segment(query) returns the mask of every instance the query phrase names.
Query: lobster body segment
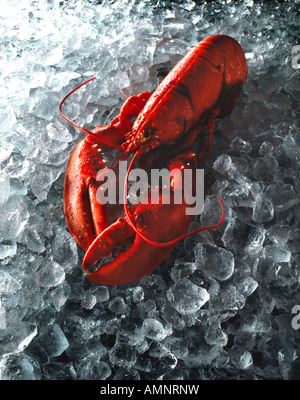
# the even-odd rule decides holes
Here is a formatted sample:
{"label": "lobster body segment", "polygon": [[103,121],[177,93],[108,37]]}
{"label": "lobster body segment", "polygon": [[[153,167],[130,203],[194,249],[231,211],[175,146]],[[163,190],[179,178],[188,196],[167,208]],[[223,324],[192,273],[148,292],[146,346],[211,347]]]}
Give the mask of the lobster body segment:
{"label": "lobster body segment", "polygon": [[[226,35],[215,35],[203,40],[191,50],[187,54],[173,69],[160,84],[152,95],[133,125],[132,133],[127,142],[123,147],[135,150],[142,146],[144,153],[162,144],[172,144],[179,141],[184,141],[193,128],[210,128],[210,121],[217,117],[221,117],[231,112],[239,96],[241,90],[247,78],[247,64],[243,50],[236,40]],[[189,141],[186,147],[190,147]]]}
{"label": "lobster body segment", "polygon": [[[186,203],[177,204],[174,200],[174,186],[170,204],[163,204],[164,195],[160,188],[150,189],[159,192],[160,204],[154,204],[141,202],[128,208],[126,194],[128,177],[136,158],[147,173],[155,165],[163,166],[167,164],[171,171],[179,166],[180,170],[191,169],[195,171],[199,161],[203,161],[210,152],[216,118],[220,118],[231,113],[247,78],[247,64],[243,50],[236,40],[226,35],[215,35],[205,39],[188,52],[159,85],[153,94],[145,92],[127,99],[116,118],[108,126],[97,126],[92,132],[80,127],[65,117],[61,110],[61,106],[67,97],[85,83],[75,89],[64,98],[60,106],[60,115],[88,135],[75,148],[69,160],[65,177],[64,198],[64,212],[68,228],[80,247],[86,252],[83,262],[83,268],[89,280],[102,284],[125,284],[136,280],[154,270],[174,248],[179,240],[193,233],[185,234],[194,216],[186,215]],[[111,217],[110,208],[97,202],[98,184],[96,180],[97,172],[106,167],[103,152],[119,148],[124,152],[119,158],[124,159],[134,154],[130,164],[124,186],[124,208],[125,216]],[[93,265],[101,258],[110,256],[118,245],[128,247],[118,250],[114,259],[99,265],[96,271],[90,272]],[[199,136],[200,152],[195,155],[191,149],[194,142]],[[219,223],[212,227],[204,227],[199,230],[218,228],[224,217],[224,209],[222,205],[223,215]],[[144,199],[149,199],[151,191],[143,193]],[[208,139],[205,139],[204,131],[208,131]]]}

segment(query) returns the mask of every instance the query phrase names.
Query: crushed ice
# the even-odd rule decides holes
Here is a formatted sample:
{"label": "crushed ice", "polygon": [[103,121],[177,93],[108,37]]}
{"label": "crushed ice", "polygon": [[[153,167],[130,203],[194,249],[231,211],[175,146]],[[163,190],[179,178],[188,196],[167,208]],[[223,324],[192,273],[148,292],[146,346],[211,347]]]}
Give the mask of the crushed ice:
{"label": "crushed ice", "polygon": [[[299,190],[299,71],[292,68],[292,47],[297,43],[298,23],[295,2],[209,2],[199,6],[190,0],[167,6],[163,2],[121,1],[57,1],[21,2],[14,0],[1,4],[0,29],[0,132],[1,136],[0,169],[0,379],[172,379],[299,378],[299,332],[291,326],[293,306],[300,303],[299,292]],[[59,117],[58,104],[68,92],[89,77],[96,76],[97,80],[78,91],[65,105],[65,113],[78,123],[89,128],[106,123],[117,114],[125,96],[154,89],[163,75],[194,45],[204,37],[218,33],[233,35],[245,50],[249,68],[249,78],[232,114],[217,123],[211,160],[205,166],[205,178],[208,183],[204,212],[193,224],[212,225],[219,220],[216,193],[223,199],[226,212],[225,222],[217,231],[204,232],[181,243],[154,273],[132,284],[118,287],[96,285],[84,280],[81,270],[82,252],[67,231],[62,210],[63,179],[68,157],[82,135]]]}

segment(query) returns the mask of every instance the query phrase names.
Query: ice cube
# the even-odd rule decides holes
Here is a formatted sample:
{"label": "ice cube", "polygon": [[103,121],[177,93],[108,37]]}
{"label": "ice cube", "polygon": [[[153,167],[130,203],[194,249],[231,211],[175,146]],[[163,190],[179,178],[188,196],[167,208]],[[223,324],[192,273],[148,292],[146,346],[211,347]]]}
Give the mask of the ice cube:
{"label": "ice cube", "polygon": [[0,260],[4,259],[7,257],[12,257],[16,254],[17,250],[17,246],[16,243],[11,243],[13,244],[0,244]]}
{"label": "ice cube", "polygon": [[204,337],[207,344],[211,345],[226,346],[228,340],[228,336],[227,335],[221,328],[220,324],[214,323],[213,323],[206,329]]}
{"label": "ice cube", "polygon": [[19,353],[21,354],[4,354],[0,359],[0,380],[37,380],[41,379],[41,372],[40,367],[37,361],[33,358],[25,354]]}
{"label": "ice cube", "polygon": [[60,311],[70,296],[70,294],[71,288],[65,283],[61,285],[50,291],[48,295],[50,300],[52,301],[53,305],[57,311]]}
{"label": "ice cube", "polygon": [[280,263],[289,262],[291,257],[291,253],[290,251],[280,247],[278,245],[270,244],[271,245],[266,245],[264,248],[264,255],[266,259],[272,261],[276,263]]}
{"label": "ice cube", "polygon": [[110,296],[109,291],[107,287],[108,286],[99,286],[97,291],[96,295],[98,299],[98,301],[103,302],[105,302],[109,300]]}
{"label": "ice cube", "polygon": [[250,233],[248,239],[247,243],[245,243],[245,250],[250,256],[258,255],[261,253],[266,236],[266,230],[262,228],[258,227],[257,229]]}
{"label": "ice cube", "polygon": [[195,263],[180,261],[181,260],[176,260],[174,266],[171,271],[170,275],[174,282],[179,282],[182,278],[187,277],[192,274],[196,270],[196,266]]}
{"label": "ice cube", "polygon": [[143,82],[147,81],[149,74],[149,69],[145,66],[143,65],[133,64],[129,72],[129,76],[130,82],[136,83]]}
{"label": "ice cube", "polygon": [[72,272],[77,264],[78,258],[77,247],[76,243],[71,235],[63,227],[58,227],[56,231],[52,246],[52,252],[54,261],[64,267],[66,273]]}
{"label": "ice cube", "polygon": [[45,326],[41,328],[38,338],[39,342],[45,351],[49,359],[56,357],[60,355],[69,347],[69,343],[60,326],[56,323],[51,325]]}
{"label": "ice cube", "polygon": [[182,315],[188,315],[193,314],[199,310],[209,299],[209,295],[206,289],[200,287],[192,283],[188,279],[184,278],[179,282],[175,283],[167,292],[167,298],[174,308]]}
{"label": "ice cube", "polygon": [[127,369],[129,369],[133,367],[136,361],[137,357],[135,348],[126,343],[116,343],[109,352],[109,359],[112,364]]}
{"label": "ice cube", "polygon": [[61,284],[65,279],[65,272],[62,266],[55,262],[48,261],[48,262],[37,271],[36,276],[36,283],[40,286],[48,288],[57,286]]}
{"label": "ice cube", "polygon": [[221,288],[218,294],[211,299],[211,305],[214,309],[222,311],[226,310],[230,311],[234,311],[239,310],[243,308],[245,304],[245,298],[239,291],[236,286],[231,284],[227,284],[226,286]]}
{"label": "ice cube", "polygon": [[48,362],[43,365],[43,379],[52,380],[73,380],[77,379],[76,372],[72,363],[64,362]]}
{"label": "ice cube", "polygon": [[3,103],[0,107],[0,131],[3,132],[10,132],[14,125],[17,121],[15,112],[13,107],[10,105]]}
{"label": "ice cube", "polygon": [[244,370],[248,368],[252,365],[253,361],[251,353],[242,347],[240,346],[234,345],[229,351],[232,364],[238,369],[240,369]]}
{"label": "ice cube", "polygon": [[6,327],[6,313],[5,309],[1,303],[1,300],[0,303],[0,329],[6,329],[7,325]]}
{"label": "ice cube", "polygon": [[14,195],[10,195],[6,202],[2,208],[0,216],[0,223],[1,227],[0,234],[0,238],[7,240],[15,240],[23,231],[29,217],[28,209],[26,204],[23,200],[22,196]]}
{"label": "ice cube", "polygon": [[253,167],[253,175],[255,179],[264,181],[265,180],[272,178],[277,173],[278,163],[276,159],[272,156],[268,155],[263,158],[259,158],[255,163]]}
{"label": "ice cube", "polygon": [[195,261],[196,267],[200,269],[209,277],[219,280],[223,281],[229,279],[233,273],[235,264],[235,261],[232,253],[226,249],[217,247],[206,244],[206,245],[199,243],[194,249],[195,257]]}
{"label": "ice cube", "polygon": [[232,149],[241,153],[249,153],[252,151],[252,147],[250,143],[244,140],[237,136],[231,141],[231,145],[230,145]]}
{"label": "ice cube", "polygon": [[106,362],[102,361],[100,361],[92,368],[91,368],[86,377],[87,380],[105,380],[110,376],[112,372],[110,367]]}
{"label": "ice cube", "polygon": [[299,203],[299,198],[295,192],[293,186],[290,184],[286,184],[281,181],[277,181],[266,188],[266,195],[271,201],[274,207],[274,210],[279,212],[281,211],[285,211],[289,209]]}
{"label": "ice cube", "polygon": [[63,71],[65,72],[60,72],[56,74],[51,76],[51,80],[49,83],[49,85],[53,91],[55,91],[60,92],[63,88],[67,86],[71,80],[78,78],[81,76],[80,74],[75,72],[69,71]]}
{"label": "ice cube", "polygon": [[270,260],[266,260],[261,258],[262,259],[258,259],[253,268],[253,275],[256,280],[260,282],[262,281],[269,282],[273,281],[277,277],[279,270],[278,266],[274,265],[276,264]]}
{"label": "ice cube", "polygon": [[213,165],[213,168],[221,174],[223,175],[227,172],[234,168],[231,157],[228,155],[224,154],[220,156],[219,156]]}
{"label": "ice cube", "polygon": [[143,322],[143,324],[141,330],[144,335],[148,338],[156,341],[160,341],[164,339],[166,335],[164,328],[160,321],[156,319],[152,318],[146,318]]}
{"label": "ice cube", "polygon": [[22,235],[22,243],[24,243],[30,251],[38,253],[43,253],[46,249],[42,240],[39,234],[31,228],[29,229],[26,228],[23,232]]}
{"label": "ice cube", "polygon": [[109,310],[116,314],[123,314],[125,313],[127,308],[124,300],[123,297],[119,296],[117,296],[110,301],[108,306]]}
{"label": "ice cube", "polygon": [[84,294],[84,296],[81,301],[81,305],[82,307],[90,310],[91,309],[96,305],[97,301],[97,300],[96,296],[91,293],[88,292]]}
{"label": "ice cube", "polygon": [[297,102],[299,99],[299,91],[300,76],[299,71],[296,71],[290,78],[284,87],[284,90],[296,99]]}
{"label": "ice cube", "polygon": [[253,221],[260,223],[264,222],[268,222],[272,220],[274,216],[274,208],[272,203],[270,199],[262,194],[258,196],[254,205],[252,213],[252,217]]}
{"label": "ice cube", "polygon": [[252,294],[256,289],[258,286],[258,282],[250,276],[243,276],[245,277],[241,277],[235,280],[235,285],[240,293],[246,298]]}

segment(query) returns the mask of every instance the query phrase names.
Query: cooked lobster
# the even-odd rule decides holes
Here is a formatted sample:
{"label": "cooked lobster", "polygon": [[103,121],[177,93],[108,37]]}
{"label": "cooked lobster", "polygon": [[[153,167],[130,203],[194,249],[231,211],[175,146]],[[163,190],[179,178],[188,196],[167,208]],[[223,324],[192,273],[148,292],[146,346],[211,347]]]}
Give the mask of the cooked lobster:
{"label": "cooked lobster", "polygon": [[[212,144],[215,119],[231,113],[247,77],[247,65],[244,53],[238,42],[229,36],[215,35],[205,39],[192,49],[173,69],[159,85],[153,94],[145,92],[127,99],[116,118],[107,127],[98,126],[91,131],[77,125],[62,113],[62,106],[65,100],[88,80],[72,91],[62,100],[59,111],[63,117],[86,134],[86,138],[77,145],[72,153],[66,170],[64,192],[64,213],[68,228],[80,247],[86,252],[83,262],[83,268],[89,280],[102,284],[124,284],[137,280],[154,270],[167,256],[181,239],[201,230],[219,227],[224,217],[224,210],[221,200],[222,217],[219,223],[212,227],[205,227],[193,232],[186,234],[194,215],[186,215],[186,203],[175,204],[172,195],[170,204],[163,204],[163,192],[160,187],[153,189],[159,191],[160,203],[143,202],[127,207],[127,187],[129,175],[137,158],[141,167],[148,171],[155,166],[167,163],[172,176],[173,169],[196,169],[199,161],[203,161],[210,153]],[[122,154],[118,159],[124,160],[133,154],[124,184],[124,216],[116,219],[113,206],[100,204],[96,197],[98,188],[97,173],[106,168],[103,152],[115,149],[122,150]],[[101,264],[95,272],[89,272],[90,267],[103,257],[109,256],[116,246],[130,244],[117,252],[114,259]],[[193,151],[192,146],[198,136],[200,141],[200,152],[196,155]],[[173,194],[176,189],[176,179],[171,182]],[[148,200],[151,192],[143,193]],[[193,180],[191,193],[196,189]],[[207,140],[204,132],[209,131]]]}

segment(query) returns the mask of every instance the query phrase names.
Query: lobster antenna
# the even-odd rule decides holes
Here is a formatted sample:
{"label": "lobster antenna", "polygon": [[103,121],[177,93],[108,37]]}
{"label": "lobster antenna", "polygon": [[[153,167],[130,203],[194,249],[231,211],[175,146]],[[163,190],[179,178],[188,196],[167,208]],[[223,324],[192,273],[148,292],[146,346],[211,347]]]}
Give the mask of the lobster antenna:
{"label": "lobster antenna", "polygon": [[90,131],[80,126],[63,114],[62,110],[62,106],[67,98],[81,87],[91,81],[97,78],[93,77],[82,83],[65,96],[61,102],[59,108],[60,115],[66,120],[74,126],[83,132],[87,135],[90,135],[100,142],[108,145],[112,147],[121,149],[121,146],[117,146],[114,142],[113,144],[107,140],[101,138],[97,135]]}
{"label": "lobster antenna", "polygon": [[119,161],[119,160],[123,161],[128,159],[127,158],[132,154],[131,146],[124,151],[116,158],[114,160],[111,165],[111,169],[113,170],[118,167]]}
{"label": "lobster antenna", "polygon": [[155,246],[160,247],[167,247],[176,244],[180,241],[186,238],[202,231],[207,230],[214,229],[220,226],[224,219],[225,213],[224,207],[218,195],[217,197],[221,206],[222,211],[222,215],[220,221],[216,225],[204,227],[193,231],[183,235],[171,241],[163,243],[157,242],[151,240],[146,237],[140,232],[138,230],[130,218],[128,209],[127,200],[127,194],[128,182],[129,174],[132,169],[134,163],[139,154],[136,152],[131,161],[126,175],[125,181],[123,198],[124,208],[125,214],[128,222],[135,232],[144,240],[148,243]]}

